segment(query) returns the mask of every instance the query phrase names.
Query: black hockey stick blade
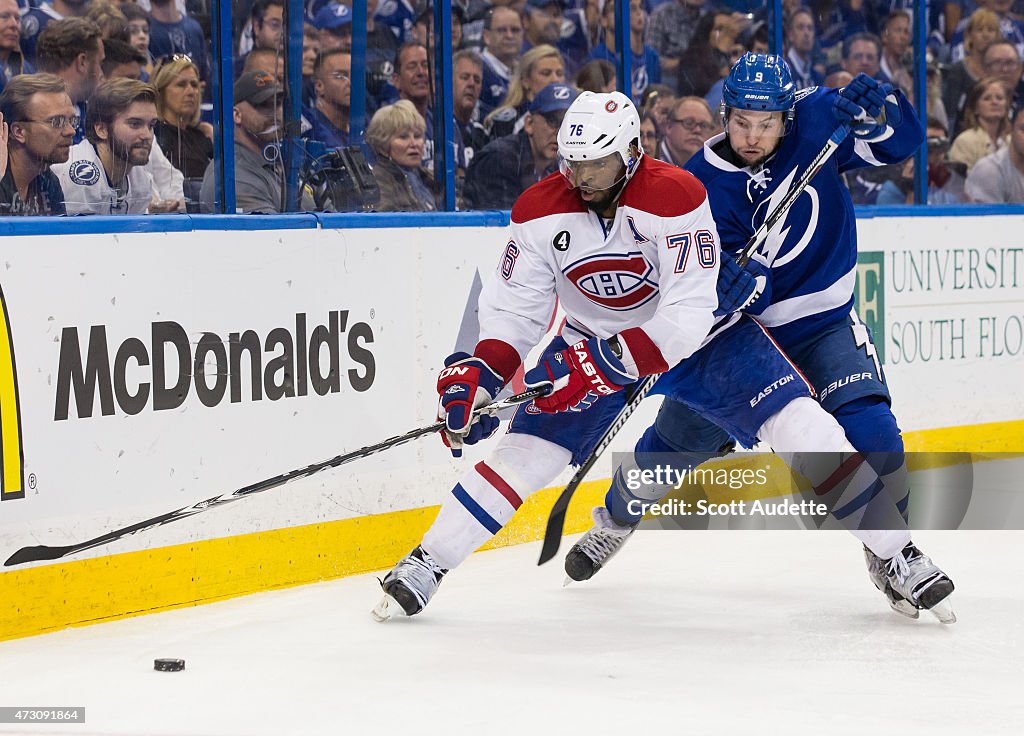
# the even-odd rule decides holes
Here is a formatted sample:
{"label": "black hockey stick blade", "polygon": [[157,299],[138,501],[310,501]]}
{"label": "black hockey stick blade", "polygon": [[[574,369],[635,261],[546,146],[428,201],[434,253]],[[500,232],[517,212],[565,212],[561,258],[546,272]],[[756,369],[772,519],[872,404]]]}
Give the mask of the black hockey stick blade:
{"label": "black hockey stick blade", "polygon": [[[107,533],[77,544],[62,546],[35,545],[21,548],[11,555],[4,563],[5,567],[41,561],[53,560],[109,543],[144,530],[183,519],[214,507],[226,504],[257,493],[281,486],[293,480],[309,476],[329,468],[334,468],[439,431],[444,428],[444,421],[439,421],[432,424],[332,458],[327,460],[281,474],[238,489],[229,493],[225,493]],[[495,412],[527,402],[544,394],[545,389],[532,389],[479,408],[473,413]]]}
{"label": "black hockey stick blade", "polygon": [[622,409],[600,438],[594,449],[577,471],[556,500],[549,515],[539,559],[537,565],[542,565],[550,560],[557,554],[563,533],[566,514],[573,495],[589,472],[631,415],[654,386],[659,374],[654,374],[643,378],[635,384],[633,392]]}

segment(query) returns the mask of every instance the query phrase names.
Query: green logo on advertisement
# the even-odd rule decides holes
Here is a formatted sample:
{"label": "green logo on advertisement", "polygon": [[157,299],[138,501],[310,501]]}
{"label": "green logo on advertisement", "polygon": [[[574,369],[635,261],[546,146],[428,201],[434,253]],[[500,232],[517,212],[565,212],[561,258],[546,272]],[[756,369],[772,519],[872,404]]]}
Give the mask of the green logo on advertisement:
{"label": "green logo on advertisement", "polygon": [[885,364],[885,351],[884,252],[862,252],[858,254],[857,275],[854,295],[856,307],[862,321],[871,330],[880,362]]}

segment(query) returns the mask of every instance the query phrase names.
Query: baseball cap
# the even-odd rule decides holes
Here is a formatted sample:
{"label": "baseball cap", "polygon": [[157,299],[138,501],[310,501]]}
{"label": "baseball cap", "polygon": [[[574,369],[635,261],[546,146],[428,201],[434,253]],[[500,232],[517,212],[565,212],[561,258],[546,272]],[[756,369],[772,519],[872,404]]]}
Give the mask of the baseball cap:
{"label": "baseball cap", "polygon": [[351,10],[348,6],[335,2],[331,2],[319,10],[314,18],[313,25],[320,30],[333,30],[351,24],[353,15]]}
{"label": "baseball cap", "polygon": [[574,87],[559,83],[551,83],[542,89],[535,97],[529,106],[529,112],[543,115],[554,112],[567,110],[579,94]]}
{"label": "baseball cap", "polygon": [[234,85],[234,102],[248,102],[255,106],[259,106],[269,101],[276,96],[281,95],[283,91],[274,78],[268,73],[257,70],[252,70],[241,75]]}

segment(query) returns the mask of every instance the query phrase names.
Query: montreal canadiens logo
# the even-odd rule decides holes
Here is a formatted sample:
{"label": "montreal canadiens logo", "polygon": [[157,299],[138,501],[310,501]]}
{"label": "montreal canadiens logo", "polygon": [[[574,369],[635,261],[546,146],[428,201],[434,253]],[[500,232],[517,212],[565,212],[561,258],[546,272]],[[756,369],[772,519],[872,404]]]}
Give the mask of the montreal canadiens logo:
{"label": "montreal canadiens logo", "polygon": [[605,108],[607,112],[612,113],[617,110],[618,104],[614,100],[610,100],[606,103]]}
{"label": "montreal canadiens logo", "polygon": [[94,185],[100,181],[100,174],[99,167],[93,162],[86,160],[81,160],[72,163],[69,169],[69,177],[73,183],[83,186],[89,186]]}
{"label": "montreal canadiens logo", "polygon": [[564,276],[592,302],[615,311],[628,311],[642,306],[658,295],[658,285],[652,278],[653,266],[638,252],[618,255],[602,254],[582,259],[563,269]]}

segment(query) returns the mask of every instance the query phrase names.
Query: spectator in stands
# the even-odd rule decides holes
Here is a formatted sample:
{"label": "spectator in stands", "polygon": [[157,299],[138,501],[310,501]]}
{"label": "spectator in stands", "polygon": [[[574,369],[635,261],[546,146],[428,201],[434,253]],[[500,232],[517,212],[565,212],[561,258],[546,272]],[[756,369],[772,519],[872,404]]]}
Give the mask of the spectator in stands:
{"label": "spectator in stands", "polygon": [[573,85],[580,91],[588,91],[600,93],[607,93],[617,89],[617,77],[615,68],[612,62],[605,59],[595,59],[583,65],[576,74]]}
{"label": "spectator in stands", "polygon": [[823,70],[816,67],[814,63],[815,29],[812,11],[805,8],[799,8],[788,16],[785,25],[785,34],[788,50],[785,57],[790,69],[796,89],[802,89],[823,84],[824,79]]}
{"label": "spectator in stands", "polygon": [[677,91],[680,96],[693,95],[704,97],[713,85],[727,74],[731,65],[730,52],[735,42],[737,34],[734,21],[729,13],[711,12],[702,16],[697,25],[689,45],[682,57],[677,73],[678,78]]}
{"label": "spectator in stands", "polygon": [[854,77],[861,72],[880,81],[892,83],[890,79],[881,71],[881,40],[872,33],[862,32],[853,34],[843,41],[842,67]]}
{"label": "spectator in stands", "polygon": [[349,126],[351,83],[351,53],[336,48],[332,50],[327,50],[318,55],[314,65],[314,104],[304,115],[312,127],[306,134],[309,139],[319,141],[331,149],[349,145]]}
{"label": "spectator in stands", "polygon": [[92,21],[100,28],[103,39],[114,37],[126,40],[127,26],[127,19],[117,6],[108,0],[92,0],[84,17]]}
{"label": "spectator in stands", "polygon": [[[949,120],[954,122],[958,129],[962,116],[963,107],[970,89],[982,78],[991,75],[984,69],[984,55],[989,46],[996,40],[1001,38],[998,17],[987,8],[979,8],[968,18],[964,39],[965,56],[948,67],[943,74],[943,103]],[[1015,58],[1016,52],[1015,47],[1012,52]]]}
{"label": "spectator in stands", "polygon": [[150,37],[149,24],[149,16],[145,11],[133,2],[124,2],[119,6],[121,11],[125,16],[127,24],[128,41],[136,50],[145,55],[146,61],[143,71],[142,81],[149,81],[152,70],[152,58],[149,52],[149,41]]}
{"label": "spectator in stands", "polygon": [[950,159],[966,164],[968,173],[979,159],[997,151],[1004,147],[1010,126],[1008,117],[1009,103],[1007,92],[1003,82],[993,77],[989,77],[980,81],[969,93],[965,106],[965,130],[955,138],[950,151]]}
{"label": "spectator in stands", "polygon": [[194,63],[186,59],[170,60],[159,67],[153,78],[159,120],[155,132],[158,143],[173,165],[186,179],[200,181],[213,157],[211,130],[204,131],[200,126],[201,86],[198,69]]}
{"label": "spectator in stands", "polygon": [[306,23],[304,27],[302,65],[302,102],[304,106],[311,107],[315,99],[314,82],[314,70],[316,59],[322,49],[320,42],[320,33],[313,25]]}
{"label": "spectator in stands", "polygon": [[993,76],[1001,80],[1010,92],[1012,102],[1014,106],[1024,105],[1024,82],[1021,77],[1024,69],[1017,47],[1008,41],[997,39],[984,51],[983,60],[985,76]]}
{"label": "spectator in stands", "polygon": [[[647,17],[641,0],[630,0],[630,48],[632,55],[632,94],[635,101],[639,100],[649,84],[661,83],[661,64],[657,53],[653,47],[644,43],[644,37],[647,24]],[[614,2],[605,2],[601,18],[601,22],[604,33],[602,42],[592,50],[590,59],[604,59],[614,64],[616,61],[615,38],[614,32],[616,19]]]}
{"label": "spectator in stands", "polygon": [[21,18],[16,0],[0,0],[0,92],[8,82],[16,75],[33,73],[34,69],[23,57],[20,46],[21,38]]}
{"label": "spectator in stands", "polygon": [[[937,118],[947,131],[951,126],[942,99],[942,92],[943,88],[942,73],[938,64],[934,62],[928,62],[926,66],[926,116]],[[914,99],[914,94],[908,95],[913,105]]]}
{"label": "spectator in stands", "polygon": [[154,128],[158,120],[155,93],[151,86],[136,80],[115,79],[102,82],[91,97],[87,114],[86,139],[73,147],[68,162],[50,167],[60,181],[68,214],[143,214],[148,211],[153,194],[151,177],[143,168],[148,162],[154,139]]}
{"label": "spectator in stands", "polygon": [[7,149],[7,169],[0,181],[0,215],[65,215],[63,192],[58,179],[50,170],[50,165],[68,161],[76,127],[77,112],[66,92],[63,80],[51,74],[32,74],[14,77],[0,95],[0,108],[5,126],[9,129],[8,139],[2,143]]}
{"label": "spectator in stands", "polygon": [[[236,199],[236,211],[248,213],[279,213],[284,205],[283,188],[283,172],[275,146],[280,142],[283,113],[281,102],[282,89],[270,74],[259,71],[244,72],[234,85],[234,100],[233,117],[235,142],[234,151]],[[215,212],[215,178],[212,160],[203,177],[200,198],[204,212]]]}
{"label": "spectator in stands", "polygon": [[385,100],[392,99],[396,92],[391,84],[391,77],[401,43],[396,35],[386,23],[380,22],[376,15],[379,0],[367,0],[367,16],[366,33],[367,37],[366,70],[367,111],[376,110]]}
{"label": "spectator in stands", "polygon": [[979,160],[967,176],[966,191],[972,201],[982,203],[1024,203],[1024,107],[1014,110],[1009,145]]}
{"label": "spectator in stands", "polygon": [[254,49],[246,55],[244,64],[240,73],[251,71],[261,71],[270,74],[280,85],[284,86],[284,57],[278,52],[267,49]]}
{"label": "spectator in stands", "polygon": [[453,92],[454,116],[456,123],[456,141],[458,152],[457,166],[465,172],[476,152],[480,151],[489,141],[489,137],[479,119],[479,101],[482,87],[483,61],[475,51],[464,49],[455,53],[453,57]]}
{"label": "spectator in stands", "polygon": [[[557,47],[561,53],[567,74],[572,74],[584,63],[589,52],[586,33],[578,16],[564,16],[561,0],[527,0],[522,12],[524,36],[521,52],[525,52],[537,46],[548,45]],[[573,30],[566,36],[566,26],[571,26]]]}
{"label": "spectator in stands", "polygon": [[[744,46],[733,49],[730,54],[730,69],[738,62],[744,51],[760,54],[766,54],[769,50],[767,22],[760,22],[751,26],[744,34]],[[724,77],[716,82],[704,96],[704,98],[712,110],[718,110],[722,101],[723,95]]]}
{"label": "spectator in stands", "polygon": [[[253,46],[251,51],[260,50],[268,51],[276,55],[280,54],[283,45],[284,31],[284,0],[257,0],[252,4],[251,15],[251,23]],[[246,68],[247,54],[236,59],[234,73],[236,79]],[[264,71],[272,73],[276,70],[259,67]],[[283,67],[283,60],[279,65]]]}
{"label": "spectator in stands", "polygon": [[[87,113],[86,104],[103,77],[102,64],[105,55],[100,29],[91,21],[75,17],[51,22],[39,36],[37,46],[37,62],[41,71],[57,75],[64,80],[67,92],[79,110],[80,124],[84,125],[84,119]],[[81,126],[75,137],[76,144],[85,137],[85,128]]]}
{"label": "spectator in stands", "polygon": [[[427,4],[417,17],[414,23],[412,34],[415,41],[429,48],[434,46],[433,17],[434,11],[431,4]],[[451,27],[452,51],[458,50],[462,45],[464,10],[453,2],[451,9]]]}
{"label": "spectator in stands", "polygon": [[430,65],[426,47],[417,42],[413,41],[403,45],[399,50],[392,83],[397,90],[399,99],[411,102],[425,122],[425,140],[423,148],[423,164],[429,172],[433,170],[434,147],[433,117],[430,107],[431,98]]}
{"label": "spectator in stands", "polygon": [[523,25],[519,14],[510,7],[495,5],[485,17],[483,36],[485,47],[481,55],[484,63],[481,97],[482,112],[485,116],[501,104],[508,92],[513,75],[515,64],[521,50],[523,39]]}
{"label": "spectator in stands", "polygon": [[150,52],[157,63],[177,55],[187,55],[199,69],[201,80],[209,84],[210,78],[206,40],[202,29],[196,20],[184,14],[178,9],[174,0],[150,0]]}
{"label": "spectator in stands", "polygon": [[825,79],[823,86],[831,88],[842,88],[851,82],[854,78],[852,74],[844,70],[840,69],[829,74]]}
{"label": "spectator in stands", "polygon": [[51,22],[67,18],[84,16],[88,8],[89,0],[51,0],[41,3],[36,7],[32,7],[23,15],[21,23],[21,48],[26,60],[38,68],[37,57],[37,44],[39,36]]}
{"label": "spectator in stands", "polygon": [[663,84],[649,86],[642,97],[640,108],[642,114],[651,114],[657,126],[659,138],[664,136],[667,128],[668,122],[677,99],[675,92]]}
{"label": "spectator in stands", "polygon": [[[1014,18],[1010,11],[1014,0],[989,0],[975,3],[979,7],[985,7],[997,15],[1001,35],[1015,45],[1019,54],[1024,52],[1024,27],[1018,19]],[[966,21],[961,21],[954,32],[950,41],[952,61],[957,61],[965,56],[965,37]]]}
{"label": "spectator in stands", "polygon": [[475,156],[467,172],[465,190],[466,206],[471,209],[510,209],[518,196],[529,186],[556,170],[558,153],[557,134],[566,111],[579,94],[572,87],[559,83],[553,83],[540,90],[531,102],[521,131],[492,141]]}
{"label": "spectator in stands", "polygon": [[528,105],[539,91],[550,83],[565,83],[565,65],[560,51],[553,46],[545,44],[529,49],[519,60],[515,76],[501,105],[488,115],[484,124],[493,140],[521,130]]}
{"label": "spectator in stands", "polygon": [[380,189],[379,211],[432,211],[438,208],[438,195],[432,176],[422,165],[424,150],[425,120],[409,100],[401,100],[391,105],[384,106],[375,113],[366,131],[366,141],[377,155],[373,173]]}
{"label": "spectator in stands", "polygon": [[648,26],[648,42],[659,54],[663,79],[664,83],[674,90],[679,86],[678,72],[681,58],[690,44],[705,4],[705,0],[667,0],[653,9]]}
{"label": "spectator in stands", "polygon": [[882,50],[880,57],[880,70],[893,84],[909,95],[913,88],[912,60],[910,52],[911,42],[911,16],[907,10],[895,10],[884,19],[880,31]]}
{"label": "spectator in stands", "polygon": [[712,110],[704,98],[695,96],[686,96],[677,100],[667,125],[666,132],[656,157],[661,160],[682,167],[698,151],[703,147],[704,142],[717,132],[718,128]]}
{"label": "spectator in stands", "polygon": [[[949,142],[944,125],[938,119],[929,117],[927,121],[926,130],[928,155],[927,204],[953,204],[967,201],[964,190],[966,168],[963,164],[947,161],[946,156],[949,149]],[[911,204],[914,200],[914,158],[910,157],[898,167],[901,175],[885,180],[882,184],[875,201],[877,205]]]}
{"label": "spectator in stands", "polygon": [[660,147],[660,142],[658,134],[656,121],[651,113],[647,113],[642,116],[640,131],[641,145],[645,153],[655,158],[659,158],[658,154]]}
{"label": "spectator in stands", "polygon": [[351,53],[352,47],[352,11],[348,6],[337,2],[331,2],[326,5],[316,14],[313,25],[321,32],[321,45],[325,48],[340,48]]}
{"label": "spectator in stands", "polygon": [[139,52],[136,48],[125,42],[114,38],[104,40],[104,60],[101,66],[105,79],[118,78],[125,78],[141,80],[144,68],[147,62],[147,56]]}

